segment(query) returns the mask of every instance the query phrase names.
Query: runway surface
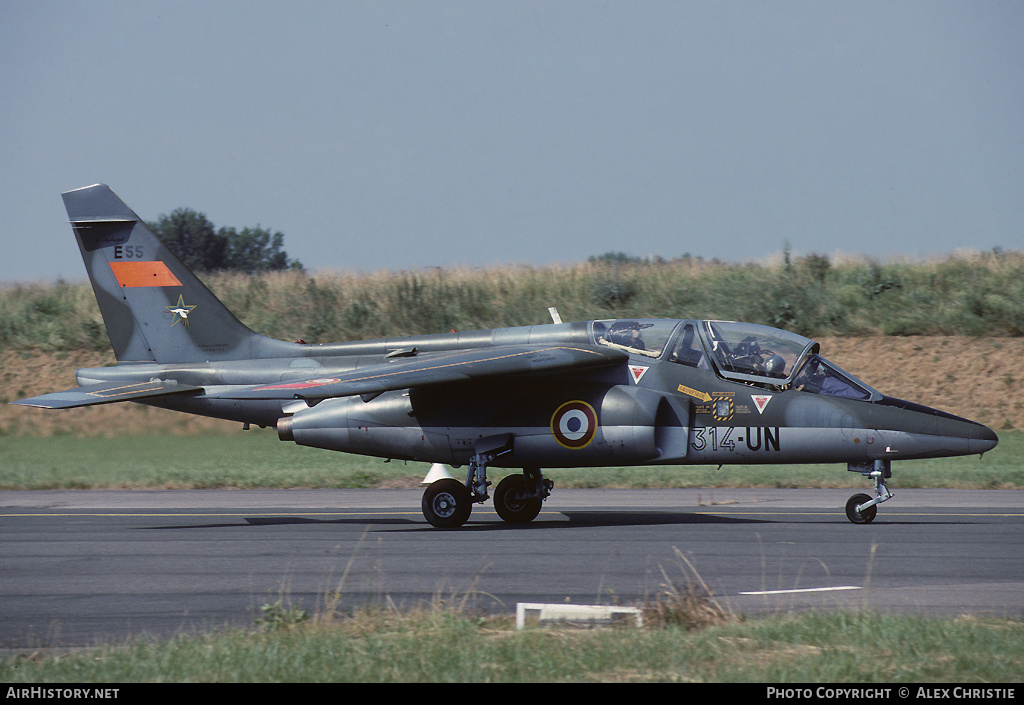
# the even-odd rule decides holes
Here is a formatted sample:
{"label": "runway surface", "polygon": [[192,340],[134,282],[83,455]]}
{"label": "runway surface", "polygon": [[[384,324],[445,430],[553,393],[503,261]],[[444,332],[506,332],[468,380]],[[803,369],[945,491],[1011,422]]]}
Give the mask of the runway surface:
{"label": "runway surface", "polygon": [[0,648],[82,645],[146,634],[162,637],[189,630],[254,625],[263,605],[278,601],[314,612],[337,598],[342,608],[382,602],[407,608],[439,600],[513,614],[517,602],[569,602],[575,604],[642,604],[668,585],[703,580],[725,608],[745,614],[840,607],[938,615],[978,614],[1024,616],[1024,491],[898,490],[871,525],[852,525],[842,510],[851,490],[555,490],[537,520],[523,527],[503,524],[488,504],[476,506],[468,524],[454,531],[431,528],[420,514],[420,490],[92,491],[0,492]]}

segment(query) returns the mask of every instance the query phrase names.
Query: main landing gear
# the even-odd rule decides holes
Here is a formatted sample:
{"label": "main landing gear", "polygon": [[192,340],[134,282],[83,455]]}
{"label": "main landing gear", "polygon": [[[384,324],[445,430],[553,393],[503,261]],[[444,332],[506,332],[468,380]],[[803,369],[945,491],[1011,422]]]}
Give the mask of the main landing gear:
{"label": "main landing gear", "polygon": [[[486,479],[486,467],[497,458],[511,452],[511,436],[500,436],[481,440],[475,447],[476,452],[470,461],[465,484],[452,478],[439,479],[429,485],[423,494],[421,505],[424,516],[431,525],[441,528],[453,528],[461,526],[468,520],[474,503],[484,503],[489,497],[487,490],[491,483]],[[539,467],[524,468],[523,474],[508,476],[499,482],[494,493],[493,501],[496,512],[506,523],[529,523],[539,514],[543,500],[549,496],[553,483],[543,477]]]}
{"label": "main landing gear", "polygon": [[470,515],[473,501],[469,491],[466,486],[457,480],[448,478],[437,480],[429,485],[422,496],[421,507],[425,517],[433,526],[441,528],[452,528],[460,526],[466,522]]}
{"label": "main landing gear", "polygon": [[858,524],[870,523],[875,518],[878,504],[889,500],[894,496],[885,485],[885,480],[891,477],[891,463],[887,460],[877,460],[866,463],[848,463],[848,470],[852,472],[859,472],[863,475],[872,479],[874,483],[875,497],[861,492],[850,497],[846,504],[845,510],[848,518],[851,522]]}

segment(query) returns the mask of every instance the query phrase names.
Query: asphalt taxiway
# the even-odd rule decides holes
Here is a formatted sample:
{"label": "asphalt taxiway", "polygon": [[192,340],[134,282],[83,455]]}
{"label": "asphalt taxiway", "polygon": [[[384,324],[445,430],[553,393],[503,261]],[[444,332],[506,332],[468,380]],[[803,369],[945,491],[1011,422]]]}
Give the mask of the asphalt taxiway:
{"label": "asphalt taxiway", "polygon": [[81,645],[147,634],[160,637],[191,630],[254,624],[265,604],[298,605],[309,611],[378,603],[408,607],[440,601],[513,614],[517,603],[642,604],[670,585],[704,583],[726,610],[749,614],[810,609],[864,609],[936,615],[980,614],[1019,617],[1024,615],[1024,491],[898,490],[870,525],[851,525],[842,509],[851,490],[681,489],[677,490],[556,490],[537,519],[526,527],[504,524],[487,504],[476,506],[467,525],[443,531],[429,526],[420,514],[420,490],[0,491],[0,648]]}

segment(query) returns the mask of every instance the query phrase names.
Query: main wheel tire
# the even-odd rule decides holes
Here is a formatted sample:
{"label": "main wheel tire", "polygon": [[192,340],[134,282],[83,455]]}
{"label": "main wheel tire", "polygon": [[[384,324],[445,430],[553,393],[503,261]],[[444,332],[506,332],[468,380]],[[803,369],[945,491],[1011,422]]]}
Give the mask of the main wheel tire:
{"label": "main wheel tire", "polygon": [[861,511],[857,510],[858,505],[862,504],[871,500],[869,495],[861,493],[854,495],[847,501],[845,510],[848,518],[851,522],[858,524],[863,524],[870,523],[875,518],[877,510],[877,505],[873,505]]}
{"label": "main wheel tire", "polygon": [[440,528],[453,528],[461,526],[468,520],[472,510],[472,502],[468,489],[459,481],[452,479],[441,479],[430,484],[424,492],[421,502],[421,508],[424,516],[431,525]]}
{"label": "main wheel tire", "polygon": [[494,507],[499,516],[507,523],[527,523],[533,520],[540,512],[542,505],[542,500],[535,497],[527,497],[525,493],[525,479],[523,475],[510,475],[499,482],[493,496]]}

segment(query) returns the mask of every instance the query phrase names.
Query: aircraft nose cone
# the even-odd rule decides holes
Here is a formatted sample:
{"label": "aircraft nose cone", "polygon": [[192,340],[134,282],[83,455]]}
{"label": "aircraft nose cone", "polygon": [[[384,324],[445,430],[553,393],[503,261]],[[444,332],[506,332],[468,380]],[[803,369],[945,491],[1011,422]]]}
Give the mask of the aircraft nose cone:
{"label": "aircraft nose cone", "polygon": [[890,397],[885,397],[874,404],[889,427],[924,437],[931,437],[931,441],[922,444],[915,452],[915,457],[942,457],[979,454],[992,450],[998,444],[998,438],[992,429],[982,424],[937,409]]}
{"label": "aircraft nose cone", "polygon": [[943,432],[949,437],[959,439],[963,445],[963,454],[967,455],[982,454],[995,448],[998,442],[998,437],[992,429],[985,425],[966,419],[952,417]]}
{"label": "aircraft nose cone", "polygon": [[975,428],[972,434],[968,435],[970,449],[972,454],[976,453],[980,454],[994,449],[998,443],[998,438],[995,432],[988,427],[980,424],[974,424]]}

